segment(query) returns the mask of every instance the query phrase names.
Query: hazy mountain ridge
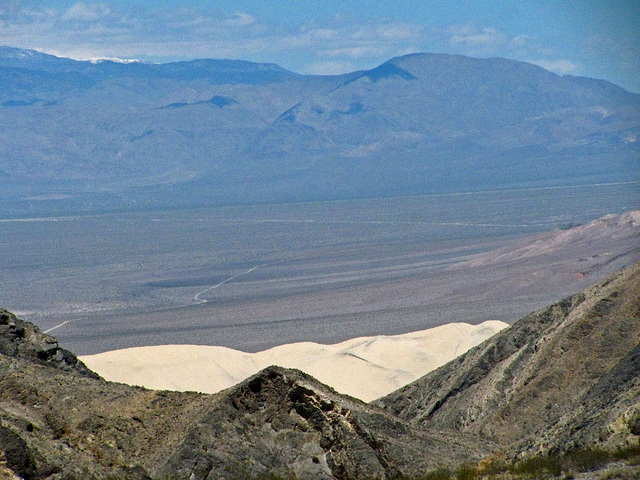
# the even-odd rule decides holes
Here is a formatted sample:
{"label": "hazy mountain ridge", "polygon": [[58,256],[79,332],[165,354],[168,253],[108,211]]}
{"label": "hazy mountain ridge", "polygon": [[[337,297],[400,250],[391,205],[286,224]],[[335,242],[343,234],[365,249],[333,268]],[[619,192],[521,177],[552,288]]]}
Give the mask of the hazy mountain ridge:
{"label": "hazy mountain ridge", "polygon": [[7,47],[0,47],[0,68],[14,68],[30,72],[47,72],[53,75],[61,75],[75,73],[85,79],[76,86],[81,88],[112,78],[125,77],[135,77],[155,79],[166,78],[180,80],[189,80],[202,78],[218,83],[262,83],[300,77],[296,74],[274,64],[262,64],[241,60],[222,60],[206,59],[159,64],[144,63],[135,61],[127,62],[120,62],[106,59],[93,61],[80,61],[44,54],[36,51]]}
{"label": "hazy mountain ridge", "polygon": [[[601,446],[612,449],[637,446],[640,435],[640,304],[640,264],[633,265],[584,291],[525,318],[463,356],[378,402],[384,409],[339,394],[299,371],[270,367],[237,386],[215,395],[153,391],[116,384],[31,356],[29,348],[15,348],[16,355],[0,354],[0,446],[7,467],[25,478],[251,478],[267,472],[300,478],[393,478],[424,473],[439,466],[475,462],[490,454],[510,459],[523,455]],[[2,311],[2,339],[27,346],[42,344],[37,326],[24,339],[16,330],[26,326],[11,314]]]}
{"label": "hazy mountain ridge", "polygon": [[[15,185],[27,190],[71,194],[69,199],[48,204],[53,208],[92,209],[96,189],[107,206],[147,205],[166,206],[169,196],[173,205],[283,201],[408,194],[512,185],[601,180],[626,180],[637,178],[638,138],[640,134],[640,96],[604,81],[556,75],[532,64],[497,58],[482,59],[440,54],[417,54],[394,58],[371,70],[338,76],[303,76],[274,65],[232,60],[198,60],[157,65],[140,63],[82,62],[6,47],[0,49],[0,104],[3,111],[0,150],[0,172]],[[25,207],[25,201],[13,200],[13,212]],[[211,99],[229,98],[222,108]]]}

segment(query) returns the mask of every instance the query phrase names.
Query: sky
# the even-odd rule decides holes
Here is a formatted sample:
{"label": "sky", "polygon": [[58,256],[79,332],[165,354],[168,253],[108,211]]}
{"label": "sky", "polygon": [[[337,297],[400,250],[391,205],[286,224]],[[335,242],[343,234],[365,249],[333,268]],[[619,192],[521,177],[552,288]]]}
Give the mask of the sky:
{"label": "sky", "polygon": [[0,45],[34,49],[46,53],[83,60],[101,58],[162,62],[200,58],[228,58],[273,63],[302,74],[335,74],[372,68],[395,56],[419,52],[452,53],[482,58],[498,56],[534,63],[559,74],[571,74],[605,79],[640,94],[640,0],[374,0],[368,1],[322,0],[100,0],[0,0]]}

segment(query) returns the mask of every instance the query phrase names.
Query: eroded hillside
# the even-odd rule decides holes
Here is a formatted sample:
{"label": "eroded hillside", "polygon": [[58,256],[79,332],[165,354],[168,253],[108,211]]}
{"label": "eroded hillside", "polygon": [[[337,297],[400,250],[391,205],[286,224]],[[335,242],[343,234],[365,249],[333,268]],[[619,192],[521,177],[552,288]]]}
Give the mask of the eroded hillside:
{"label": "eroded hillside", "polygon": [[466,354],[411,384],[378,401],[389,411],[412,423],[423,425],[426,429],[449,428],[463,432],[473,432],[502,445],[513,453],[560,451],[596,445],[611,448],[637,444],[640,413],[640,265],[635,265],[615,274],[604,281],[543,310],[529,315]]}
{"label": "eroded hillside", "polygon": [[[215,395],[148,390],[105,381],[87,369],[74,355],[60,348],[54,338],[3,310],[0,317],[0,468],[28,479],[52,478],[211,479],[259,478],[261,474],[304,479],[402,478],[425,474],[433,469],[477,462],[488,457],[510,460],[521,457],[584,451],[598,447],[612,452],[637,448],[640,432],[640,264],[636,264],[583,291],[521,320],[471,351],[419,380],[370,405],[338,393],[301,372],[271,366],[237,386]],[[638,472],[636,467],[628,466],[621,472]]]}

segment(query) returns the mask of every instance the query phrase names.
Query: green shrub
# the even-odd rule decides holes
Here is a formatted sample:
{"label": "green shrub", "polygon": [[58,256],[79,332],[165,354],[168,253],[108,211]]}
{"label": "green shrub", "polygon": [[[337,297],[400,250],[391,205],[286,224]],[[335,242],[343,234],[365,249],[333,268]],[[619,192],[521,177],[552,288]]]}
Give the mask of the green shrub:
{"label": "green shrub", "polygon": [[612,453],[615,460],[623,460],[632,465],[640,465],[640,446],[633,446],[631,447],[621,448]]}
{"label": "green shrub", "polygon": [[296,478],[295,474],[290,474],[286,476],[269,472],[265,472],[267,473],[262,473],[255,477],[256,480],[295,480]]}
{"label": "green shrub", "polygon": [[556,456],[550,455],[548,456],[541,456],[531,457],[518,462],[515,466],[515,472],[522,475],[540,476],[541,474],[546,473],[556,476],[560,476],[562,472],[562,461]]}
{"label": "green shrub", "polygon": [[478,478],[478,472],[476,467],[470,464],[463,464],[456,469],[455,474],[455,480],[474,480]]}
{"label": "green shrub", "polygon": [[609,463],[613,460],[613,455],[609,452],[605,450],[597,448],[591,448],[587,449],[577,450],[569,453],[566,460],[570,467],[580,472],[587,472],[600,469]]}
{"label": "green shrub", "polygon": [[449,469],[445,468],[439,468],[426,474],[423,480],[452,480],[452,475]]}
{"label": "green shrub", "polygon": [[509,472],[513,472],[513,465],[509,465],[503,461],[499,461],[495,459],[486,459],[479,463],[478,472],[482,478],[495,476]]}
{"label": "green shrub", "polygon": [[615,469],[608,472],[599,478],[602,480],[640,480],[640,471],[633,471],[631,472],[627,470],[623,469]]}

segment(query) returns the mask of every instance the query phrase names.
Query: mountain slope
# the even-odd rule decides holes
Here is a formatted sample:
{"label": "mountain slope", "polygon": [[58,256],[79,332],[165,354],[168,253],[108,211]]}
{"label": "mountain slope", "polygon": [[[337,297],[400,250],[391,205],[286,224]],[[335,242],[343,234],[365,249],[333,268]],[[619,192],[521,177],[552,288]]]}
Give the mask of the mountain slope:
{"label": "mountain slope", "polygon": [[[282,475],[296,474],[298,478],[391,478],[400,474],[410,474],[444,465],[456,464],[468,459],[477,458],[488,451],[487,445],[482,445],[471,437],[420,432],[409,427],[402,421],[356,400],[339,394],[302,372],[274,367],[270,367],[240,385],[227,391],[215,410],[208,411],[199,423],[189,430],[183,442],[159,472],[161,477],[176,473],[184,475],[200,469],[213,472],[237,469],[234,473],[240,478],[260,473],[264,468]],[[215,451],[207,445],[216,445]]]}
{"label": "mountain slope", "polygon": [[[80,62],[7,47],[0,50],[0,173],[7,181],[5,209],[95,209],[96,197],[108,208],[303,200],[409,194],[479,188],[592,181],[628,181],[637,178],[640,128],[640,96],[603,81],[557,75],[530,64],[503,59],[476,59],[454,55],[418,54],[395,58],[371,70],[339,76],[300,76],[275,65],[226,60],[202,60],[155,65],[139,63]],[[66,193],[65,199],[35,204],[14,194],[28,190],[35,194]]]}
{"label": "mountain slope", "polygon": [[104,381],[64,352],[39,346],[52,344],[50,336],[2,311],[0,367],[0,471],[7,468],[26,479],[55,478],[150,478],[231,479],[273,475],[336,479],[391,478],[421,474],[440,466],[458,465],[498,453],[512,458],[531,453],[545,453],[600,446],[612,449],[637,445],[640,432],[640,263],[579,294],[525,318],[468,353],[414,383],[378,401],[383,409],[339,394],[302,372],[271,366],[237,386],[215,395],[147,390]]}
{"label": "mountain slope", "polygon": [[[475,441],[472,436],[427,433],[410,427],[403,421],[353,398],[341,395],[302,372],[275,367],[268,368],[235,387],[215,395],[147,390],[104,381],[81,365],[77,368],[31,355],[32,346],[48,342],[52,337],[2,311],[5,328],[0,331],[1,338],[11,338],[14,348],[11,355],[0,353],[0,452],[8,467],[24,478],[118,478],[141,479],[151,478],[228,479],[253,478],[266,472],[286,476],[294,474],[299,478],[390,478],[401,473],[413,473],[470,459],[478,460],[489,452],[488,445]],[[15,335],[15,324],[28,329],[28,336]]]}
{"label": "mountain slope", "polygon": [[429,429],[451,428],[463,432],[473,432],[498,443],[513,453],[563,451],[597,445],[612,448],[637,444],[640,409],[640,375],[638,349],[640,338],[640,265],[636,264],[614,275],[605,281],[550,307],[527,316],[499,334],[438,370],[378,401],[387,410],[413,423]]}
{"label": "mountain slope", "polygon": [[85,364],[81,361],[71,352],[60,347],[56,339],[50,335],[41,332],[39,328],[29,322],[24,321],[7,311],[0,309],[0,355],[24,358],[45,365],[51,365],[61,370],[75,372],[93,378],[101,378],[96,374],[87,368]]}

